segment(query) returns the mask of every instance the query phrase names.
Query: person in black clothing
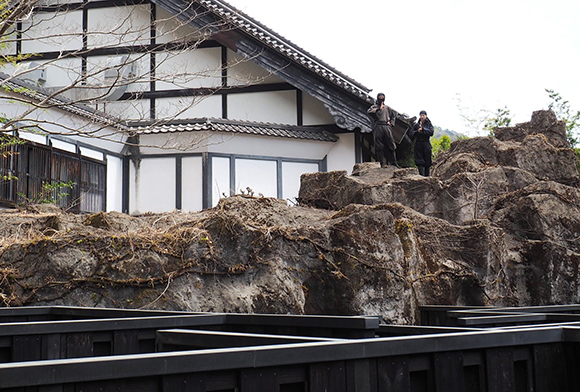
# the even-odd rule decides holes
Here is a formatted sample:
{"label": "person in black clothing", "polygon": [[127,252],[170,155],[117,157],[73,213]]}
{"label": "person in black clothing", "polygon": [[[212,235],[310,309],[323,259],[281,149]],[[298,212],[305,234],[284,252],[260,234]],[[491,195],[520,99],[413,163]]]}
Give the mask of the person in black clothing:
{"label": "person in black clothing", "polygon": [[434,135],[434,128],[430,120],[427,116],[426,111],[422,110],[420,113],[419,121],[413,126],[413,133],[412,137],[415,139],[414,150],[414,160],[420,174],[427,177],[430,175],[430,168],[432,165],[432,149],[430,141],[430,137]]}
{"label": "person in black clothing", "polygon": [[385,155],[384,149],[386,148],[387,159],[389,163],[394,166],[399,167],[397,163],[395,151],[396,151],[396,145],[392,133],[392,128],[395,122],[395,113],[384,103],[385,99],[385,95],[383,93],[379,93],[375,104],[370,107],[367,112],[372,121],[375,144],[376,160],[381,163],[381,167],[385,167],[386,165],[384,161]]}

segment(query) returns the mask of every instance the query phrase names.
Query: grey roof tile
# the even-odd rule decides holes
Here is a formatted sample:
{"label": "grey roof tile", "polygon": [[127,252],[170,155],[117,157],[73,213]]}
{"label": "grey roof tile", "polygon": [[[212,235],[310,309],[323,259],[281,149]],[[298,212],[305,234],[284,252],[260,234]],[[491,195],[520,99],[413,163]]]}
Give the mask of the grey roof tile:
{"label": "grey roof tile", "polygon": [[210,118],[197,118],[199,119],[182,120],[178,123],[154,123],[148,124],[140,123],[132,126],[131,130],[139,134],[153,134],[179,132],[187,132],[206,131],[236,133],[263,136],[268,136],[328,142],[336,142],[339,138],[330,132],[320,128],[268,123],[246,122],[233,120]]}

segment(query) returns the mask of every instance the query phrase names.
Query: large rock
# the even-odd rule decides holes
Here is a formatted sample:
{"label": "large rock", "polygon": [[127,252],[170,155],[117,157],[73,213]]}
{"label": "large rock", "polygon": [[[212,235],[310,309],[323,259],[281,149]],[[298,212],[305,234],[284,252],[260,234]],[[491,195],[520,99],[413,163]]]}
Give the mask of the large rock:
{"label": "large rock", "polygon": [[565,148],[561,125],[550,113],[536,112],[531,123],[496,130],[495,137],[470,139],[453,143],[450,151],[438,157],[431,178],[420,177],[414,169],[379,168],[376,163],[357,164],[349,177],[345,171],[303,175],[299,206],[290,207],[282,200],[241,195],[222,199],[216,208],[194,213],[151,214],[135,217],[117,213],[102,213],[85,216],[74,215],[52,208],[0,212],[0,305],[65,305],[192,310],[196,311],[319,314],[372,314],[392,323],[416,323],[419,305],[431,304],[466,305],[532,305],[580,302],[580,193],[576,163],[572,150]]}

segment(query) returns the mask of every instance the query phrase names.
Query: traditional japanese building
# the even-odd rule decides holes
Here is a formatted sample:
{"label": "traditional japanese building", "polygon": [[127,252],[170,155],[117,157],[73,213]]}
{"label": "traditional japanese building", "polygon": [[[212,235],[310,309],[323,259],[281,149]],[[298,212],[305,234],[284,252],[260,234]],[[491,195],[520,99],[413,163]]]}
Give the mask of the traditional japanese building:
{"label": "traditional japanese building", "polygon": [[[46,0],[37,2],[29,14],[13,26],[12,35],[5,37],[3,54],[19,56],[17,63],[4,65],[0,81],[4,88],[0,105],[5,131],[29,142],[6,147],[16,153],[3,155],[0,168],[5,176],[16,176],[19,180],[5,180],[0,187],[0,201],[7,207],[23,196],[32,200],[40,191],[43,183],[73,181],[76,185],[61,202],[80,212],[112,210],[134,213],[170,211],[176,209],[193,211],[214,206],[222,196],[243,192],[295,201],[302,172],[350,170],[355,163],[372,160],[372,140],[366,110],[373,101],[367,88],[221,0],[128,0],[98,1]],[[406,128],[403,120],[396,126]]]}

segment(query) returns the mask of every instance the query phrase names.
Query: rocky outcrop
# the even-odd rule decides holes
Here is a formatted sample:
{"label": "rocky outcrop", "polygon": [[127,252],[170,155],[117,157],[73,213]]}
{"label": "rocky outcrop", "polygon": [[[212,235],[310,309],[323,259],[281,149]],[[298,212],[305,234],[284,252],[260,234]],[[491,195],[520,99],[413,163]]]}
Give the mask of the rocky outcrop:
{"label": "rocky outcrop", "polygon": [[52,304],[231,312],[381,315],[387,323],[416,323],[419,304],[508,305],[530,305],[579,302],[580,277],[580,181],[574,153],[565,146],[565,127],[549,112],[535,112],[530,123],[496,130],[495,136],[458,141],[436,161],[432,178],[419,177],[415,169],[380,168],[375,162],[357,165],[349,177],[345,172],[318,173],[303,175],[299,206],[289,206],[282,200],[242,195],[222,199],[216,208],[194,213],[132,216],[116,213],[102,213],[85,216],[68,214],[56,208],[42,207],[33,211],[3,211],[0,226],[0,304],[7,306]]}

